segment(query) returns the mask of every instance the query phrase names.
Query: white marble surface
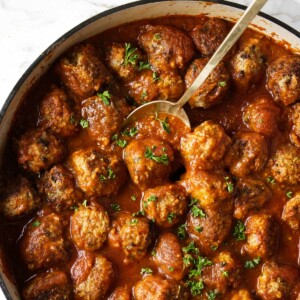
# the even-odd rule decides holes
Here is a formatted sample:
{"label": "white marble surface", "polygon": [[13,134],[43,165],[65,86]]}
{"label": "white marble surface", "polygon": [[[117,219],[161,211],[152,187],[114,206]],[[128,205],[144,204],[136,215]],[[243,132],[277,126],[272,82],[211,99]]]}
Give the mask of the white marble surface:
{"label": "white marble surface", "polygon": [[[76,25],[80,23],[88,18],[113,7],[135,1],[131,0],[52,0],[48,1],[42,0],[0,0],[0,107],[1,107],[12,89],[20,77],[38,55],[59,37]],[[300,31],[300,0],[269,0],[263,11],[279,19]],[[248,5],[253,0],[232,0],[232,2]],[[5,299],[0,293],[0,300]]]}

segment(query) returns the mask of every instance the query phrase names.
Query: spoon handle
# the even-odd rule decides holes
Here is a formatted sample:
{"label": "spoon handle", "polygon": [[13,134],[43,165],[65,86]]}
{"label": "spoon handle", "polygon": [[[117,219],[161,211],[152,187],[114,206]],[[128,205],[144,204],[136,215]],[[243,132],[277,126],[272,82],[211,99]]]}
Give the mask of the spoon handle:
{"label": "spoon handle", "polygon": [[252,20],[259,12],[260,10],[268,0],[254,0],[237,23],[236,23],[222,43],[203,69],[190,87],[186,91],[183,95],[178,101],[175,105],[178,107],[183,107],[194,94],[196,91],[204,82],[213,70],[215,68],[228,52],[239,38]]}

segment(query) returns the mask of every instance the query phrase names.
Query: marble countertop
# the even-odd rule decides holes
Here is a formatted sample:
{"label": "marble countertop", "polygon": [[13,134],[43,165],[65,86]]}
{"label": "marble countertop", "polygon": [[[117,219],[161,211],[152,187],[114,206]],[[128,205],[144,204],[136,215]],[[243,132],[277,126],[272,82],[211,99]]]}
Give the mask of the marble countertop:
{"label": "marble countertop", "polygon": [[[103,11],[125,3],[134,2],[133,0],[53,0],[49,1],[33,0],[0,0],[0,39],[1,43],[0,52],[0,106],[1,108],[8,95],[20,77],[40,53],[44,50],[59,37],[79,23]],[[269,0],[263,11],[277,18],[300,31],[300,0]],[[248,5],[252,0],[230,0],[233,2]],[[5,299],[0,293],[0,300]]]}

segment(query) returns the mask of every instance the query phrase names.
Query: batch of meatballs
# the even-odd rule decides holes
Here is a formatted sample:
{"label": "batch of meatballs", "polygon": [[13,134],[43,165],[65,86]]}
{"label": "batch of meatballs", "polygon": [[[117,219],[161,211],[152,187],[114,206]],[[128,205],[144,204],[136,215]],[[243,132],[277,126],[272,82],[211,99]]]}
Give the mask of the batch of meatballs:
{"label": "batch of meatballs", "polygon": [[[137,121],[126,129],[120,128],[124,119],[137,105],[158,99],[177,100],[191,84],[230,30],[231,25],[221,19],[199,17],[180,26],[180,17],[172,17],[169,26],[167,20],[128,25],[114,31],[119,33],[118,42],[101,41],[101,48],[98,43],[86,42],[76,45],[55,62],[49,76],[51,82],[44,91],[38,104],[38,118],[33,126],[25,125],[22,133],[14,139],[14,151],[18,166],[18,175],[4,179],[1,188],[1,211],[10,227],[24,222],[18,232],[19,238],[15,241],[24,281],[19,283],[23,299],[81,299],[92,300],[101,299],[120,300],[225,299],[238,300],[261,299],[300,299],[300,281],[298,265],[298,253],[300,210],[300,103],[300,57],[275,44],[269,39],[253,31],[248,30],[190,100],[189,105],[191,114],[205,117],[191,130],[173,116],[153,114]],[[128,41],[120,33],[134,27]],[[222,111],[228,116],[222,119]]]}

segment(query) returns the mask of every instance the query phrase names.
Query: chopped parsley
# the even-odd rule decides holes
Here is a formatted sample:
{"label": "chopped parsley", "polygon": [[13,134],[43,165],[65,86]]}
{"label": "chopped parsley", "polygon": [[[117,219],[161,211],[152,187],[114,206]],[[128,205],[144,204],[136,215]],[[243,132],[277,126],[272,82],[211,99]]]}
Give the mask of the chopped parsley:
{"label": "chopped parsley", "polygon": [[157,196],[153,195],[151,196],[147,199],[148,202],[152,202],[157,200],[159,198]]}
{"label": "chopped parsley", "polygon": [[41,222],[38,220],[37,220],[32,223],[32,227],[36,227],[40,226]]}
{"label": "chopped parsley", "polygon": [[210,300],[215,300],[219,293],[217,289],[216,290],[212,290],[207,293],[206,296],[207,294],[207,299]]}
{"label": "chopped parsley", "polygon": [[193,259],[192,255],[188,254],[185,254],[183,258],[183,262],[185,266],[189,266],[193,263]]}
{"label": "chopped parsley", "polygon": [[222,272],[222,276],[227,277],[229,276],[229,271],[227,270]]}
{"label": "chopped parsley", "polygon": [[110,105],[110,100],[109,100],[111,97],[110,93],[107,91],[102,92],[104,93],[98,93],[97,96],[101,98],[103,102],[106,106]]}
{"label": "chopped parsley", "polygon": [[169,135],[171,133],[169,121],[167,116],[164,120],[159,119],[157,113],[155,115],[155,120],[158,120],[160,122],[161,126],[165,132],[166,131]]}
{"label": "chopped parsley", "polygon": [[136,201],[136,199],[137,199],[135,195],[132,195],[131,198],[132,201]]}
{"label": "chopped parsley", "polygon": [[177,235],[180,240],[184,240],[186,237],[186,224],[183,224],[179,226],[177,230]]}
{"label": "chopped parsley", "polygon": [[232,193],[234,189],[233,183],[230,181],[228,180],[231,179],[227,176],[226,178],[225,176],[226,186],[227,184],[227,189],[229,193]]}
{"label": "chopped parsley", "polygon": [[288,191],[286,194],[286,195],[290,200],[293,196],[293,192],[292,191]]}
{"label": "chopped parsley", "polygon": [[153,72],[152,77],[154,82],[158,81],[159,79],[160,81],[160,78],[157,73],[158,72]]}
{"label": "chopped parsley", "polygon": [[152,250],[151,252],[151,256],[154,256],[152,257],[156,256],[156,250]]}
{"label": "chopped parsley", "polygon": [[138,223],[138,219],[134,218],[132,220],[131,218],[130,224],[132,225],[136,225]]}
{"label": "chopped parsley", "polygon": [[193,240],[189,245],[183,248],[182,247],[183,252],[187,254],[190,253],[199,254],[199,250],[195,245]]}
{"label": "chopped parsley", "polygon": [[143,210],[141,210],[132,214],[133,217],[137,216],[141,216],[139,215],[144,216],[145,215],[145,211]]}
{"label": "chopped parsley", "polygon": [[151,69],[151,65],[147,62],[145,62],[141,61],[139,64],[139,71],[146,69]]}
{"label": "chopped parsley", "polygon": [[202,209],[200,209],[197,205],[193,205],[191,209],[191,212],[194,218],[195,217],[206,218],[206,214],[204,213]]}
{"label": "chopped parsley", "polygon": [[190,202],[189,206],[192,206],[198,203],[198,199],[192,197],[191,200],[191,204]]}
{"label": "chopped parsley", "polygon": [[201,226],[197,226],[196,225],[195,230],[200,233],[203,231],[203,227]]}
{"label": "chopped parsley", "polygon": [[195,266],[189,273],[189,278],[201,276],[202,271],[203,267],[208,266],[214,265],[212,264],[214,263],[207,258],[208,257],[197,256],[194,260],[194,266]]}
{"label": "chopped parsley", "polygon": [[69,120],[70,124],[74,125],[76,122],[73,114],[72,113]]}
{"label": "chopped parsley", "polygon": [[172,267],[168,267],[169,271],[172,272],[174,271],[174,268]]}
{"label": "chopped parsley", "polygon": [[120,205],[117,203],[113,203],[112,202],[111,207],[114,211],[120,211],[121,209]]}
{"label": "chopped parsley", "polygon": [[109,166],[107,170],[107,174],[106,176],[102,174],[100,174],[99,178],[101,182],[104,182],[108,180],[115,179],[116,177],[115,173],[113,171]]}
{"label": "chopped parsley", "polygon": [[161,34],[160,33],[156,33],[154,36],[155,39],[157,40],[161,39]]}
{"label": "chopped parsley", "polygon": [[126,67],[129,63],[133,65],[137,62],[136,61],[139,57],[139,56],[136,52],[136,54],[133,53],[137,51],[137,48],[131,47],[133,46],[129,43],[125,43],[125,51],[124,64]]}
{"label": "chopped parsley", "polygon": [[227,82],[225,81],[219,81],[218,85],[221,87],[225,87],[227,84]]}
{"label": "chopped parsley", "polygon": [[258,265],[259,265],[261,261],[261,257],[258,257],[250,261],[246,261],[244,265],[244,266],[246,269],[250,269],[254,268]]}
{"label": "chopped parsley", "polygon": [[81,119],[80,122],[81,127],[84,128],[88,128],[89,126],[89,122],[87,120],[83,119]]}
{"label": "chopped parsley", "polygon": [[198,281],[187,281],[187,285],[191,288],[190,289],[192,296],[196,296],[201,294],[203,289],[204,289],[204,283],[202,279]]}
{"label": "chopped parsley", "polygon": [[82,204],[82,206],[87,207],[87,200],[85,199]]}
{"label": "chopped parsley", "polygon": [[275,184],[276,183],[274,178],[271,176],[270,176],[266,178],[268,183]]}
{"label": "chopped parsley", "polygon": [[135,127],[133,127],[129,129],[127,128],[123,131],[122,131],[121,135],[123,136],[127,136],[134,137],[138,132],[137,128]]}
{"label": "chopped parsley", "polygon": [[140,99],[142,100],[146,98],[148,94],[147,95],[147,91],[144,90],[141,95]]}
{"label": "chopped parsley", "polygon": [[246,240],[245,230],[246,228],[244,224],[240,221],[237,221],[236,225],[234,227],[233,234],[234,238],[238,241]]}
{"label": "chopped parsley", "polygon": [[142,268],[140,272],[141,275],[150,274],[154,273],[152,272],[154,271],[150,268]]}
{"label": "chopped parsley", "polygon": [[212,245],[211,248],[214,252],[215,251],[218,249],[218,245]]}
{"label": "chopped parsley", "polygon": [[70,209],[74,210],[76,213],[78,211],[78,207],[74,205],[75,206],[71,206]]}
{"label": "chopped parsley", "polygon": [[116,145],[117,145],[122,148],[126,147],[127,143],[127,141],[122,139],[118,139],[117,141],[116,139]]}
{"label": "chopped parsley", "polygon": [[155,145],[154,147],[153,145],[152,150],[148,147],[146,147],[146,150],[144,154],[146,158],[148,158],[158,163],[163,163],[161,164],[168,165],[169,163],[169,159],[167,154],[165,153],[164,153],[160,156],[158,156],[154,155],[153,150],[155,149]]}
{"label": "chopped parsley", "polygon": [[118,134],[114,134],[111,138],[112,141],[114,141],[118,139]]}
{"label": "chopped parsley", "polygon": [[167,217],[167,221],[170,223],[172,223],[176,216],[177,215],[173,212],[170,212]]}

